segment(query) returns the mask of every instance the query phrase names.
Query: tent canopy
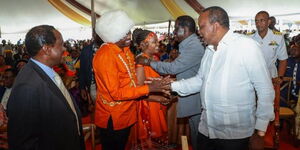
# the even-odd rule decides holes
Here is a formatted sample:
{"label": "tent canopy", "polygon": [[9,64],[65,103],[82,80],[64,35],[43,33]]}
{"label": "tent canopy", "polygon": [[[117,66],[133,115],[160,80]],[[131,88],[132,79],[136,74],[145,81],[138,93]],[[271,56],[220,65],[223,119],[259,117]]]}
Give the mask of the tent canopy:
{"label": "tent canopy", "polygon": [[[71,19],[65,14],[60,11],[49,2],[55,3],[59,2],[64,4],[89,21],[91,20],[89,15],[85,14],[79,9],[71,5],[70,2],[74,1],[90,10],[91,6],[91,0],[1,0],[0,13],[1,14],[0,21],[1,35],[25,34],[31,27],[42,24],[49,24],[54,26],[60,30],[66,30],[77,29],[85,30],[88,26],[80,24]],[[184,14],[189,15],[196,19],[198,17],[198,13],[186,2],[187,0],[95,0],[95,12],[100,15],[107,11],[117,9],[121,9],[127,12],[130,17],[134,20],[137,25],[141,25],[164,22],[175,19],[177,14]],[[231,20],[245,20],[253,19],[256,13],[261,10],[265,10],[278,19],[286,20],[286,22],[296,23],[300,23],[300,0],[294,0],[249,0],[189,0],[192,1],[197,2],[205,8],[212,6],[222,6],[228,13]]]}

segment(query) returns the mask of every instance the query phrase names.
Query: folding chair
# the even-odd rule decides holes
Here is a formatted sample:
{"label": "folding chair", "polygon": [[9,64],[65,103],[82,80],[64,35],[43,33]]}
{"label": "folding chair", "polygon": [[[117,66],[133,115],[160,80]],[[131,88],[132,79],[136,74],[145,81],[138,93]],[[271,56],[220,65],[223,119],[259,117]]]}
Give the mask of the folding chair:
{"label": "folding chair", "polygon": [[83,129],[84,137],[84,141],[86,141],[90,138],[91,139],[92,149],[93,150],[95,150],[95,132],[96,126],[93,124],[84,124],[82,125]]}
{"label": "folding chair", "polygon": [[288,105],[285,107],[280,107],[279,114],[279,119],[284,121],[288,123],[289,127],[289,133],[292,137],[292,143],[295,144],[295,116],[296,114],[293,109],[294,109],[295,105],[296,102],[293,100],[291,100],[291,95],[290,97],[292,82],[292,78],[290,77],[284,77],[283,79],[283,83],[280,89],[282,91],[285,89],[287,89],[287,96],[285,100],[282,96],[281,99],[281,100],[285,102]]}

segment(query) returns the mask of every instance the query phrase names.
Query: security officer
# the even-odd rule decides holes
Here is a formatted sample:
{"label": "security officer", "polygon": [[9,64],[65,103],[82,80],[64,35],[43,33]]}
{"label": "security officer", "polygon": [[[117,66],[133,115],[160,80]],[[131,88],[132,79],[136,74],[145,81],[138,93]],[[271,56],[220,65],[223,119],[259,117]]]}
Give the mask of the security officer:
{"label": "security officer", "polygon": [[[284,38],[280,32],[273,30],[273,31],[268,28],[270,21],[268,12],[264,11],[261,11],[256,14],[255,18],[255,22],[257,30],[257,32],[256,33],[252,35],[252,38],[258,42],[261,45],[264,56],[274,85],[277,84],[277,85],[281,83],[286,70],[287,64],[287,59],[288,57],[285,43]],[[275,64],[278,58],[279,63],[278,72]]]}

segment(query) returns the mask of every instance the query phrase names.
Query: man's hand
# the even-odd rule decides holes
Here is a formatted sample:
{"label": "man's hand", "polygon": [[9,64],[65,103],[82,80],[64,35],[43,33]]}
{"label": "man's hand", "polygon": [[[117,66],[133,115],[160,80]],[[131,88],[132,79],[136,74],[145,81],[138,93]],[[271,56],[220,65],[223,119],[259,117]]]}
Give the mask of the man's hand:
{"label": "man's hand", "polygon": [[148,87],[149,85],[149,91],[152,92],[158,92],[169,93],[168,96],[170,93],[170,87],[171,89],[170,85],[172,81],[168,75],[167,77],[160,79],[162,78],[157,79],[153,79],[149,82]]}
{"label": "man's hand", "polygon": [[250,146],[250,150],[264,150],[264,136],[265,132],[261,131],[256,131],[250,138],[250,143],[249,141]]}
{"label": "man's hand", "polygon": [[138,64],[146,66],[150,66],[150,64],[151,60],[146,57],[143,56],[139,56],[135,59],[136,63],[137,64]]}
{"label": "man's hand", "polygon": [[272,81],[273,85],[281,85],[282,81],[283,83],[283,78],[281,77],[275,77],[277,78],[272,78]]}

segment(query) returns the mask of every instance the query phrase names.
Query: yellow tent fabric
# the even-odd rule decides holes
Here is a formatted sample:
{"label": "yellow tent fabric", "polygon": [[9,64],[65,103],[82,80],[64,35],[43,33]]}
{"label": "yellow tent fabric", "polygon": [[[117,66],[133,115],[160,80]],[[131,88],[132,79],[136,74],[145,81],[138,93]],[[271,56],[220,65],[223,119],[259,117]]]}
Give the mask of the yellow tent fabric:
{"label": "yellow tent fabric", "polygon": [[175,19],[180,16],[185,15],[187,14],[178,6],[174,0],[161,0],[162,4],[164,5],[173,17]]}
{"label": "yellow tent fabric", "polygon": [[76,22],[85,26],[90,26],[91,24],[91,22],[87,19],[76,12],[70,8],[62,2],[60,1],[62,0],[48,0],[50,4],[51,4],[58,10],[66,16]]}

